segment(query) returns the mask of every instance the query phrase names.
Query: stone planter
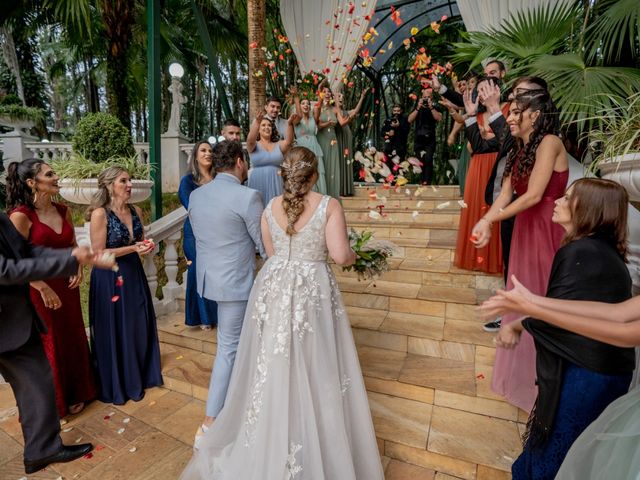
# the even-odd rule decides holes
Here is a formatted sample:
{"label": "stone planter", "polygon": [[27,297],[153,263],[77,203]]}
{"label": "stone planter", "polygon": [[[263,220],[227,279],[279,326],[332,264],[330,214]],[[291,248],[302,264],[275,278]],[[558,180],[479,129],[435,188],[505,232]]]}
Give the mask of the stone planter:
{"label": "stone planter", "polygon": [[[630,153],[623,156],[615,157],[599,164],[602,177],[612,180],[624,186],[629,194],[631,201],[640,202],[640,152]],[[640,212],[630,205],[628,218],[629,228],[629,261],[628,265],[632,278],[635,294],[640,294]]]}
{"label": "stone planter", "polygon": [[640,202],[640,152],[633,153],[629,153],[623,156],[614,157],[603,162],[600,162],[599,167],[603,178],[607,178],[623,185],[627,190],[632,201]]}
{"label": "stone planter", "polygon": [[[89,205],[94,196],[97,191],[97,179],[63,179],[59,181],[60,189],[60,195],[66,200],[72,203],[85,205]],[[150,197],[153,184],[152,180],[132,180],[132,193],[130,203],[138,203],[143,201]]]}

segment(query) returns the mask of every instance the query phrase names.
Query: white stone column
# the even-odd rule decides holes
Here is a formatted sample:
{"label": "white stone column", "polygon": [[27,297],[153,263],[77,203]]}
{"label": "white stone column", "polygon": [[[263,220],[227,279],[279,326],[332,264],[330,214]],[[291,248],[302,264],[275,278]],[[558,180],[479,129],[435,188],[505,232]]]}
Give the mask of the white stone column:
{"label": "white stone column", "polygon": [[162,157],[161,159],[162,191],[172,193],[178,191],[180,180],[188,171],[188,155],[180,150],[180,146],[189,141],[178,133],[167,132],[161,136],[161,147]]}
{"label": "white stone column", "polygon": [[165,244],[164,258],[165,262],[165,271],[167,276],[168,282],[162,289],[163,293],[164,301],[173,301],[181,295],[182,291],[182,286],[177,282],[178,266],[178,254],[175,244],[181,237],[182,231],[178,230],[167,238],[164,242]]}
{"label": "white stone column", "polygon": [[11,162],[16,161],[20,162],[27,158],[33,157],[33,153],[28,150],[25,143],[39,140],[16,127],[13,131],[0,135],[3,141],[3,162],[6,169]]}

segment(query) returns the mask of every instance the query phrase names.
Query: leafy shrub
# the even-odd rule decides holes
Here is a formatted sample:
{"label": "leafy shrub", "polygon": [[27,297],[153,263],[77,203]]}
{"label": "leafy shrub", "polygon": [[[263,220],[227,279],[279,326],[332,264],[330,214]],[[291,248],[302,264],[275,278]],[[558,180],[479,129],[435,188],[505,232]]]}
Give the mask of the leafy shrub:
{"label": "leafy shrub", "polygon": [[85,116],[77,125],[75,134],[73,138],[72,145],[73,150],[78,153],[96,163],[102,163],[113,157],[129,157],[134,155],[133,142],[130,134],[127,130],[116,117],[105,113],[92,113]]}

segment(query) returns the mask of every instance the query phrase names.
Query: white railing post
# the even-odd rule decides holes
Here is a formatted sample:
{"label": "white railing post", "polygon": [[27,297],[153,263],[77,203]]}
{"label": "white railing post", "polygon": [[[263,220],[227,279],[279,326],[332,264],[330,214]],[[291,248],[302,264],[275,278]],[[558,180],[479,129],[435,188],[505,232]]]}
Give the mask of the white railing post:
{"label": "white railing post", "polygon": [[178,230],[173,233],[164,241],[165,247],[164,255],[165,265],[165,270],[168,281],[162,290],[163,292],[164,300],[174,300],[178,298],[182,292],[182,286],[177,282],[178,268],[178,254],[175,243],[180,239],[182,231]]}
{"label": "white railing post", "polygon": [[143,264],[144,269],[155,306],[158,301],[159,301],[156,296],[156,292],[158,284],[157,269],[154,262],[154,257],[156,253],[157,247],[152,253],[148,254],[144,257]]}

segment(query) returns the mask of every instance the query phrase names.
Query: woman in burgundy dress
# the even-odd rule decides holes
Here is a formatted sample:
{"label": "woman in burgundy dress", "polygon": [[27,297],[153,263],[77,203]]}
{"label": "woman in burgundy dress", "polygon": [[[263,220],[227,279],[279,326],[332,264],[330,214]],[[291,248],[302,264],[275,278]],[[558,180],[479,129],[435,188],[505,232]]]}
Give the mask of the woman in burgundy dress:
{"label": "woman in burgundy dress", "polygon": [[[41,334],[43,345],[53,373],[57,407],[60,418],[81,412],[85,403],[97,397],[90,359],[88,343],[83,320],[78,287],[82,281],[82,266],[75,277],[31,282],[31,300],[37,312],[47,326],[47,332]],[[69,248],[76,245],[74,229],[67,206],[52,202],[52,198],[59,193],[58,177],[48,164],[38,159],[29,159],[20,163],[16,162],[10,164],[7,175],[7,208],[12,222],[20,233],[33,244],[53,248]]]}
{"label": "woman in burgundy dress", "polygon": [[[507,289],[512,289],[510,277],[514,274],[536,294],[545,295],[553,259],[564,235],[564,229],[551,221],[555,200],[564,195],[568,177],[568,160],[562,141],[557,135],[559,127],[559,114],[547,91],[538,90],[519,95],[511,104],[507,121],[516,143],[508,155],[504,173],[501,193],[487,213],[480,220],[473,229],[476,246],[480,248],[487,244],[491,236],[491,226],[515,215],[515,220],[508,271]],[[513,349],[497,348],[492,381],[492,389],[523,410],[531,411],[537,395],[534,341],[529,333],[523,333],[520,343]],[[502,328],[522,316],[509,313],[502,318]]]}

